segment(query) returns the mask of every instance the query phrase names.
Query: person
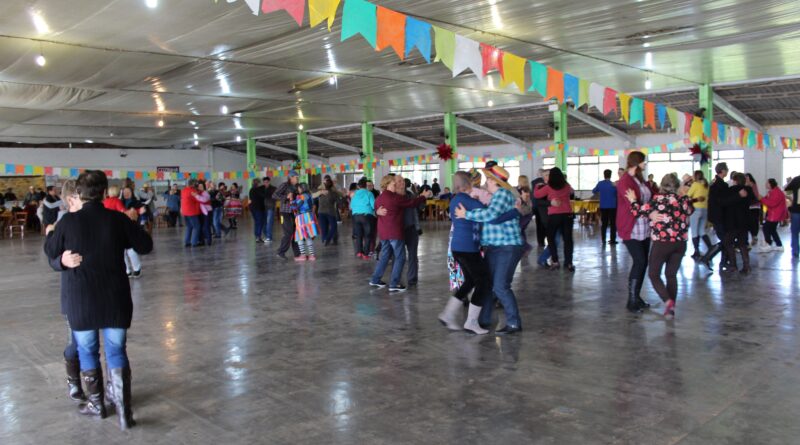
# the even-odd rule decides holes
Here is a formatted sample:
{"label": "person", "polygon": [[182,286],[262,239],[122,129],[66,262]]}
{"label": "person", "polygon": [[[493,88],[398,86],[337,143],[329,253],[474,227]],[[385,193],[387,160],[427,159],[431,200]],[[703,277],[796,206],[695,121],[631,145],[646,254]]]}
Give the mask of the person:
{"label": "person", "polygon": [[235,182],[233,182],[231,186],[230,193],[231,196],[239,199],[242,197],[240,196],[241,190],[239,184]]}
{"label": "person", "polygon": [[[230,230],[237,230],[238,217],[242,215],[243,207],[238,190],[234,194],[231,190],[227,191],[224,207],[225,217],[228,218],[229,223],[228,228]],[[232,185],[231,189],[233,189]]]}
{"label": "person", "polygon": [[765,245],[758,250],[763,253],[772,251],[783,252],[783,245],[777,231],[778,224],[788,219],[789,215],[787,206],[785,193],[779,188],[775,178],[770,178],[767,182],[767,195],[761,198],[760,203],[767,207],[767,213],[765,221],[763,225],[763,230]]}
{"label": "person", "polygon": [[197,193],[197,179],[189,179],[187,186],[182,189],[180,197],[181,207],[181,211],[186,227],[184,241],[185,247],[196,247],[200,245],[200,233],[201,229],[200,220],[200,204],[196,197]]}
{"label": "person", "polygon": [[548,199],[552,204],[548,209],[548,217],[547,230],[548,242],[550,246],[551,261],[550,270],[556,270],[560,267],[555,239],[560,228],[564,244],[564,256],[566,269],[571,272],[575,271],[573,260],[573,241],[572,228],[574,217],[570,197],[574,195],[574,191],[566,179],[562,171],[558,167],[554,167],[550,170],[547,184],[539,184],[533,194],[539,199]]}
{"label": "person", "polygon": [[[499,335],[513,334],[523,329],[515,295],[511,287],[515,270],[522,256],[523,245],[518,216],[499,223],[492,221],[514,209],[517,198],[513,192],[514,188],[508,183],[509,173],[494,162],[491,166],[482,170],[485,177],[487,189],[492,195],[488,208],[478,208],[468,211],[462,204],[455,208],[455,217],[483,223],[481,231],[481,242],[489,268],[494,296],[503,306],[507,324],[494,332]],[[483,303],[478,322],[483,326],[490,325],[493,301]]]}
{"label": "person", "polygon": [[144,210],[140,215],[140,222],[145,226],[148,233],[152,233],[152,222],[156,211],[155,202],[155,193],[148,183],[144,183],[140,191],[136,196],[143,206]]}
{"label": "person", "polygon": [[374,212],[375,206],[375,199],[373,195],[367,188],[367,178],[361,178],[357,185],[357,190],[351,196],[350,206],[353,219],[353,235],[355,256],[365,260],[369,260],[370,246],[370,241],[372,238],[372,228],[374,225],[375,216]]}
{"label": "person", "polygon": [[800,257],[800,189],[800,174],[788,182],[784,189],[784,191],[792,193],[791,205],[789,209],[791,221],[790,223],[791,245],[791,257],[796,259]]}
{"label": "person", "polygon": [[126,334],[131,324],[133,305],[129,283],[124,273],[123,252],[130,247],[140,254],[148,254],[153,248],[152,239],[140,226],[124,215],[105,209],[101,202],[109,184],[104,173],[98,170],[86,170],[78,176],[76,189],[84,205],[79,211],[65,215],[46,239],[44,250],[49,259],[60,258],[68,251],[80,255],[81,261],[74,272],[66,273],[62,283],[61,300],[77,343],[82,377],[87,399],[78,409],[81,414],[103,418],[106,414],[102,369],[99,360],[99,331],[103,333],[103,346],[111,381],[109,399],[115,404],[121,430],[125,430],[135,425],[131,403],[131,371],[126,349]]}
{"label": "person", "polygon": [[644,216],[635,216],[631,211],[631,202],[625,197],[630,189],[636,194],[636,202],[642,204],[649,202],[652,197],[651,190],[644,181],[642,173],[646,165],[646,157],[641,151],[633,151],[628,154],[626,162],[626,171],[617,183],[617,209],[616,218],[618,235],[622,240],[632,259],[632,264],[628,279],[628,295],[626,307],[629,312],[640,313],[651,305],[641,298],[640,294],[647,268],[650,245],[650,229],[648,218]]}
{"label": "person", "polygon": [[266,242],[272,242],[275,217],[276,200],[272,197],[277,190],[275,186],[271,185],[271,177],[264,177],[262,185],[264,188],[264,213],[265,225],[264,234]]}
{"label": "person", "polygon": [[534,247],[529,243],[528,243],[526,231],[533,218],[532,192],[528,184],[523,186],[518,186],[517,191],[519,194],[519,208],[520,218],[519,218],[521,234],[524,246],[522,256],[526,257]]}
{"label": "person", "polygon": [[431,191],[432,191],[434,197],[438,197],[441,192],[441,187],[438,182],[438,178],[433,178],[433,183],[431,187]]}
{"label": "person", "polygon": [[316,258],[313,243],[314,238],[319,235],[316,219],[313,212],[313,200],[312,196],[309,192],[309,186],[305,183],[298,183],[290,205],[292,211],[295,219],[295,228],[294,241],[298,246],[301,255],[295,256],[295,262],[312,261],[316,261]]}
{"label": "person", "polygon": [[404,209],[417,207],[425,203],[433,194],[430,190],[424,191],[418,198],[406,198],[404,190],[399,187],[400,182],[396,179],[403,177],[399,175],[387,175],[382,178],[380,185],[382,192],[375,201],[375,207],[384,207],[385,215],[379,215],[377,219],[377,235],[381,240],[379,259],[369,284],[379,288],[386,287],[386,283],[382,281],[382,277],[388,265],[391,256],[394,260],[389,287],[389,292],[402,292],[407,289],[400,282],[405,259],[404,226],[403,220],[404,216]]}
{"label": "person", "polygon": [[34,186],[29,186],[28,191],[25,196],[23,202],[23,206],[27,206],[33,202],[38,202],[39,200],[39,196],[38,194],[35,190]]}
{"label": "person", "polygon": [[698,260],[702,258],[700,251],[700,240],[702,239],[706,245],[707,250],[711,248],[712,244],[710,239],[706,232],[706,226],[708,222],[708,210],[707,212],[709,187],[702,170],[696,170],[694,174],[692,183],[687,192],[687,196],[691,199],[694,211],[690,217],[690,226],[692,234],[692,240],[694,251],[692,258]]}
{"label": "person", "polygon": [[212,209],[211,216],[211,225],[215,238],[221,238],[223,231],[226,235],[229,229],[222,224],[224,200],[223,191],[224,183],[220,182],[220,188],[211,180],[207,180],[206,185],[210,198],[210,204]]}
{"label": "person", "polygon": [[281,184],[272,196],[273,199],[280,202],[280,206],[282,230],[282,239],[277,254],[279,258],[286,260],[286,252],[291,248],[296,259],[301,255],[298,244],[294,239],[295,231],[295,218],[291,208],[291,204],[297,193],[297,186],[299,179],[299,174],[293,170],[289,172],[287,181]]}
{"label": "person", "polygon": [[[755,196],[753,190],[746,185],[747,179],[745,173],[736,173],[733,178],[734,185],[729,188],[728,194],[737,198],[729,205],[725,207],[724,217],[726,222],[726,231],[724,240],[724,245],[730,266],[725,272],[738,271],[736,253],[737,247],[742,257],[743,267],[740,273],[745,274],[750,272],[748,233],[751,217],[749,206]],[[746,196],[739,197],[739,191],[745,192]]]}
{"label": "person", "polygon": [[606,244],[606,232],[610,228],[610,240],[608,244],[613,245],[617,244],[616,238],[617,234],[616,223],[617,193],[616,186],[611,180],[612,172],[609,168],[603,171],[604,180],[598,182],[592,192],[594,194],[599,194],[599,205],[601,217],[601,242],[604,247]]}
{"label": "person", "polygon": [[[379,247],[377,243],[377,217],[371,220],[372,224],[370,235],[371,235],[369,247],[369,254],[375,256],[376,260],[379,258],[377,250]],[[379,191],[375,189],[374,184],[370,179],[367,183],[367,188],[373,195],[374,199],[377,199],[380,193]]]}
{"label": "person", "polygon": [[[536,225],[536,229],[537,243],[539,248],[545,247],[546,241],[546,228],[547,208],[550,204],[545,200],[537,199],[534,194],[532,202],[532,207]],[[546,176],[546,171],[543,167],[538,170],[538,175],[531,183],[531,190],[535,190],[539,184],[543,184],[546,183],[545,174]]]}
{"label": "person", "polygon": [[326,178],[320,188],[318,198],[318,215],[322,237],[323,245],[327,246],[334,242],[338,228],[337,217],[337,206],[343,196],[337,191],[332,178]]}
{"label": "person", "polygon": [[[403,236],[406,251],[407,269],[407,286],[416,286],[418,283],[418,272],[419,266],[418,253],[419,239],[422,232],[419,218],[420,208],[416,207],[409,207],[404,210],[403,218],[404,230]],[[418,196],[411,191],[411,180],[398,175],[396,178],[396,190],[407,199],[413,199]]]}
{"label": "person", "polygon": [[45,198],[41,202],[40,206],[41,214],[39,217],[42,223],[42,227],[45,227],[56,222],[62,208],[65,204],[58,195],[55,187],[51,185],[52,186],[47,186],[47,192]]}
{"label": "person", "polygon": [[210,195],[206,189],[206,183],[200,180],[197,184],[197,189],[194,195],[200,206],[200,212],[199,219],[201,231],[201,237],[200,246],[208,245],[208,246],[212,245],[212,239],[211,224],[213,208],[210,203],[211,200]]}
{"label": "person", "polygon": [[177,184],[172,184],[169,190],[164,193],[164,198],[166,202],[168,227],[174,227],[180,223],[180,193]]}
{"label": "person", "polygon": [[726,207],[734,204],[739,200],[747,197],[747,192],[744,190],[740,190],[738,195],[729,193],[729,184],[724,180],[729,171],[726,162],[720,162],[715,167],[716,176],[713,182],[709,188],[708,201],[708,218],[713,227],[719,242],[712,247],[699,261],[710,270],[713,270],[712,263],[713,258],[722,251],[721,265],[721,269],[725,269],[730,259],[727,256],[727,250],[723,252],[728,225],[725,214]]}
{"label": "person", "polygon": [[265,220],[265,207],[266,199],[264,187],[259,179],[253,179],[249,193],[249,209],[253,219],[254,227],[254,233],[257,243],[262,244],[266,241],[261,237],[265,230],[266,221]]}
{"label": "person", "polygon": [[651,192],[656,191],[657,191],[657,187],[655,182],[654,180],[654,176],[653,174],[649,174],[647,178],[646,185],[650,188]]}
{"label": "person", "polygon": [[371,193],[373,194],[374,198],[376,198],[380,195],[379,191],[375,189],[373,181],[369,180],[367,180],[367,190]]}
{"label": "person", "polygon": [[3,196],[5,201],[7,202],[12,201],[17,201],[17,197],[13,191],[14,190],[10,187],[9,186]]}
{"label": "person", "polygon": [[[448,200],[448,201],[452,199],[453,195],[450,188],[448,187],[444,187],[444,191],[440,194],[438,198],[442,200]],[[412,191],[412,193],[414,192],[413,187],[409,187],[410,188],[408,189]]]}
{"label": "person", "polygon": [[761,195],[759,191],[757,183],[753,175],[749,173],[745,173],[745,178],[746,180],[745,185],[752,189],[754,196],[749,207],[749,218],[748,229],[750,236],[752,239],[751,246],[758,246],[758,235],[761,224],[762,216],[762,212]]}
{"label": "person", "polygon": [[430,185],[428,184],[428,180],[426,179],[422,181],[424,182],[423,183],[421,187],[421,191],[431,191],[432,189]]}
{"label": "person", "polygon": [[[146,211],[144,204],[134,195],[133,190],[127,186],[122,189],[122,197],[119,201],[123,209],[122,211],[132,219],[138,221],[141,226],[142,222],[141,217]],[[126,249],[124,256],[124,260],[126,267],[126,273],[129,278],[141,278],[142,268],[141,260],[137,252],[133,249]],[[119,192],[117,187],[112,186],[108,188],[110,196],[103,201],[104,207],[111,210],[119,210],[120,205],[114,202],[112,196],[118,196]],[[109,202],[110,208],[105,204]]]}
{"label": "person", "polygon": [[[630,204],[630,208],[633,216],[649,218],[651,213],[664,214],[664,218],[650,222],[652,247],[649,258],[649,269],[648,276],[655,290],[665,305],[664,317],[668,319],[674,318],[678,287],[677,275],[682,259],[686,252],[689,226],[689,216],[694,212],[690,197],[685,195],[686,189],[681,186],[677,175],[667,174],[661,180],[659,193],[655,194],[647,203],[639,203],[634,189],[629,188],[625,196]],[[661,277],[662,269],[666,265],[665,271],[666,285]]]}

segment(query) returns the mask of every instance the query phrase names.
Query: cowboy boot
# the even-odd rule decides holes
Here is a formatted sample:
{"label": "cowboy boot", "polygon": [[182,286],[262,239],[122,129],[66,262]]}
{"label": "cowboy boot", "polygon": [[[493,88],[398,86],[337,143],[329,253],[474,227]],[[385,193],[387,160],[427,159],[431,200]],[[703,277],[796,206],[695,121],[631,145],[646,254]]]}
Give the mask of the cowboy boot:
{"label": "cowboy boot", "polygon": [[106,418],[106,410],[104,404],[103,378],[101,369],[92,369],[81,373],[86,390],[87,401],[79,406],[79,410],[80,414],[102,418]]}
{"label": "cowboy boot", "polygon": [[129,366],[124,368],[114,368],[110,370],[110,375],[115,397],[115,401],[116,411],[119,418],[119,425],[121,430],[126,430],[136,425],[133,416],[131,404],[131,374]]}
{"label": "cowboy boot", "polygon": [[628,311],[635,313],[641,313],[642,309],[639,305],[638,300],[636,295],[636,291],[638,283],[638,279],[629,279],[628,292],[628,299],[626,307]]}
{"label": "cowboy boot", "polygon": [[80,368],[79,360],[65,360],[66,375],[66,379],[68,387],[68,395],[73,401],[82,402],[87,401],[81,385]]}
{"label": "cowboy boot", "polygon": [[462,301],[455,297],[450,296],[444,310],[438,316],[439,321],[450,330],[458,331],[462,329],[460,320],[460,316],[462,311]]}

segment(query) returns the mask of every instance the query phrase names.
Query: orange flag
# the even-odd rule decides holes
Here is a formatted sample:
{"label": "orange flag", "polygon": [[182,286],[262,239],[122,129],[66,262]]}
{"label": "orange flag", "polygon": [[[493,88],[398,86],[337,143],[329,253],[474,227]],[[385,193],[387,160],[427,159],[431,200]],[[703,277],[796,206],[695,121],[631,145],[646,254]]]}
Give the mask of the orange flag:
{"label": "orange flag", "polygon": [[391,46],[400,59],[403,60],[405,51],[405,33],[406,15],[380,6],[377,6],[377,37],[376,50],[379,51],[389,46]]}
{"label": "orange flag", "polygon": [[648,101],[644,101],[644,108],[645,122],[644,124],[646,127],[650,127],[654,130],[656,130],[656,110],[655,103]]}
{"label": "orange flag", "polygon": [[564,79],[563,72],[547,66],[547,87],[545,100],[556,97],[559,103],[564,103]]}

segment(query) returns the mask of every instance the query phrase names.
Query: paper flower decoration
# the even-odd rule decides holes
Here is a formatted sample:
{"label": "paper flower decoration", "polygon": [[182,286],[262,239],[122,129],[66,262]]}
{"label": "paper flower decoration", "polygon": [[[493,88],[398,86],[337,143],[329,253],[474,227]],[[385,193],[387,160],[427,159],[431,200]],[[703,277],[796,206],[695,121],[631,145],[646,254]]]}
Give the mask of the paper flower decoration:
{"label": "paper flower decoration", "polygon": [[437,152],[438,156],[441,160],[446,161],[453,159],[453,150],[451,146],[445,143],[442,143],[437,148]]}
{"label": "paper flower decoration", "polygon": [[700,161],[701,165],[709,162],[709,151],[699,144],[694,144],[690,149],[691,154],[692,154],[695,161]]}

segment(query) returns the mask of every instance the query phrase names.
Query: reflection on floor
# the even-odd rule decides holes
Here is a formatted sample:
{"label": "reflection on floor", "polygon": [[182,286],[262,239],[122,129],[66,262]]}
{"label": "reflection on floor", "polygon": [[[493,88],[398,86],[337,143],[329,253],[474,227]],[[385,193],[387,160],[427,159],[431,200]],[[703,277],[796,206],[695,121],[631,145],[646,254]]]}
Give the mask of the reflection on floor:
{"label": "reflection on floor", "polygon": [[[115,417],[97,422],[80,418],[66,397],[61,353],[67,332],[59,312],[59,276],[44,263],[40,238],[0,240],[0,441],[3,445],[64,443],[235,444],[351,444],[540,443],[733,444],[796,443],[800,434],[800,337],[798,333],[798,265],[785,254],[754,255],[754,272],[748,277],[708,275],[687,257],[682,268],[676,321],[664,322],[659,306],[639,317],[623,311],[628,258],[623,245],[601,249],[596,236],[576,230],[576,274],[539,270],[532,255],[520,265],[515,281],[525,332],[515,337],[473,336],[444,330],[435,318],[449,294],[445,269],[447,225],[425,225],[420,254],[420,285],[398,296],[366,285],[374,263],[353,259],[345,225],[340,246],[318,247],[320,261],[300,265],[275,258],[276,243],[256,246],[246,225],[237,234],[208,248],[184,249],[177,231],[161,228],[156,235],[156,251],[144,259],[144,275],[132,283],[136,311],[128,349],[133,363],[135,413],[139,426],[125,434],[118,430]],[[652,303],[659,301],[647,283],[645,294]]]}

